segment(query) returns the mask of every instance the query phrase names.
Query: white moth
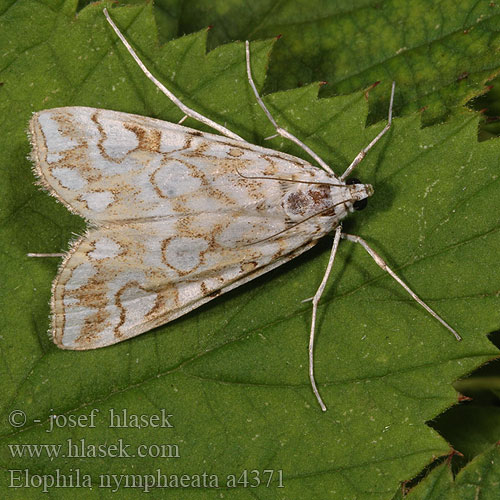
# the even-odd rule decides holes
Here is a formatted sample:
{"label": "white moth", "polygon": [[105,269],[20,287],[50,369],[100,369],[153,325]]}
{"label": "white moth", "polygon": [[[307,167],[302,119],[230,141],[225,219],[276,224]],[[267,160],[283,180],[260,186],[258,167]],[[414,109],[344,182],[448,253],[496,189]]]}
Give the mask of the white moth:
{"label": "white moth", "polygon": [[[374,192],[371,186],[344,180],[391,126],[394,83],[387,126],[357,156],[342,176],[337,177],[324,161],[293,135],[278,126],[259,95],[252,78],[248,41],[246,45],[247,75],[257,101],[280,135],[291,140],[304,149],[323,169],[318,168],[299,158],[251,144],[227,129],[185,106],[149,72],[104,9],[104,13],[109,23],[144,73],[187,115],[212,127],[223,135],[214,135],[156,119],[108,110],[84,107],[67,107],[44,110],[34,114],[30,123],[32,154],[39,183],[69,209],[88,220],[90,229],[74,243],[64,258],[52,286],[52,337],[57,346],[66,349],[93,349],[123,341],[180,317],[219,295],[235,288],[275,268],[314,246],[319,238],[333,231],[334,239],[329,261],[323,280],[312,300],[312,320],[309,345],[309,375],[313,391],[322,409],[326,410],[315,383],[313,357],[317,306],[331,270],[340,238],[360,243],[380,266],[402,285],[410,295],[459,339],[460,335],[415,295],[361,237],[342,233],[341,220]],[[57,254],[29,254],[37,257]]]}

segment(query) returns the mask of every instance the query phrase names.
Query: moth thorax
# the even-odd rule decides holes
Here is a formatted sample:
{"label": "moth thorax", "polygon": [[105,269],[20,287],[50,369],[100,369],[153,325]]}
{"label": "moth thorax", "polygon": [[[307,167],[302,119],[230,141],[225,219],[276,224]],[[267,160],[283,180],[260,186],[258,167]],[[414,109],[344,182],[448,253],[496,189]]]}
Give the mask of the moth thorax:
{"label": "moth thorax", "polygon": [[317,215],[327,217],[335,216],[338,220],[344,217],[351,211],[355,210],[365,199],[373,194],[373,189],[371,185],[356,184],[344,185],[331,185],[326,184],[297,184],[290,188],[284,195],[282,205],[288,217],[293,220],[300,220]]}

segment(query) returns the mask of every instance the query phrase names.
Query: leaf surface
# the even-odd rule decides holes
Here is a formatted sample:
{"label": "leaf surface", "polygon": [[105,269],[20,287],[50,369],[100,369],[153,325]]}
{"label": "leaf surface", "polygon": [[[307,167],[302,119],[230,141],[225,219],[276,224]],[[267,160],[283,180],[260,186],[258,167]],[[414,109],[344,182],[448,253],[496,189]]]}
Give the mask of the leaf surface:
{"label": "leaf surface", "polygon": [[[311,305],[300,301],[314,294],[325,270],[331,240],[327,238],[307,254],[168,325],[121,344],[91,352],[59,351],[47,336],[50,286],[58,265],[56,260],[28,259],[26,252],[55,252],[67,249],[69,240],[84,230],[84,222],[36,187],[27,157],[29,145],[25,132],[32,111],[59,106],[85,105],[147,115],[175,122],[183,116],[139,71],[104,21],[100,5],[88,6],[74,18],[75,1],[53,5],[20,1],[2,13],[0,109],[2,120],[0,172],[1,359],[0,462],[4,470],[0,488],[5,488],[13,478],[6,469],[29,470],[31,474],[73,473],[76,468],[91,477],[94,487],[71,490],[85,498],[111,496],[112,488],[99,487],[100,474],[216,474],[222,488],[229,475],[257,469],[264,484],[264,470],[275,470],[269,486],[227,488],[222,491],[232,498],[250,498],[256,490],[261,498],[321,498],[390,499],[398,483],[414,476],[435,457],[449,452],[449,444],[425,423],[458,400],[451,383],[498,353],[485,336],[500,325],[498,252],[500,199],[498,140],[477,143],[478,117],[467,112],[446,124],[422,129],[420,114],[394,120],[394,127],[361,164],[355,175],[375,187],[367,209],[346,219],[345,230],[364,237],[418,293],[465,337],[460,343],[412,301],[393,280],[382,272],[362,249],[343,241],[319,313],[316,365],[317,380],[329,411],[321,413],[310,389],[307,373],[307,348]],[[251,141],[307,158],[303,151],[281,139],[263,140],[274,132],[253,97],[246,81],[243,43],[228,44],[206,54],[205,30],[158,47],[152,5],[110,10],[113,17],[149,67],[182,101]],[[318,100],[318,84],[266,96],[266,101],[279,123],[305,141],[340,174],[385,123],[365,128],[371,92]],[[37,459],[16,456],[13,444],[60,444],[64,453],[83,438],[85,445],[116,445],[121,440],[136,458],[112,457],[108,447],[102,457],[49,458],[45,449]],[[164,408],[173,427],[139,429],[110,427],[110,414],[159,415]],[[262,89],[273,42],[252,43],[252,67],[258,86]],[[221,490],[191,484],[176,488],[175,498],[191,498],[202,489],[204,498],[220,498]],[[90,415],[95,408],[95,425],[70,426],[66,419]],[[155,455],[155,445],[177,445],[180,457]],[[38,498],[41,489],[4,490],[12,497]],[[15,409],[25,412],[26,424],[16,428],[7,420]],[[9,42],[14,24],[26,34],[26,40]],[[137,498],[138,489],[120,488],[120,498]],[[50,489],[53,498],[67,498],[68,490]],[[155,490],[155,498],[172,495],[169,488]],[[145,457],[139,457],[139,445],[148,445]],[[278,470],[282,470],[284,488],[279,488]],[[208,130],[189,120],[186,125]]]}
{"label": "leaf surface", "polygon": [[475,500],[479,498],[486,500],[495,500],[498,496],[498,486],[500,478],[500,468],[499,464],[500,458],[498,445],[494,445],[478,456],[470,463],[453,479],[448,465],[444,463],[432,471],[417,487],[404,497],[408,500],[431,500],[439,498],[445,500]]}
{"label": "leaf surface", "polygon": [[283,35],[273,52],[266,87],[267,91],[289,89],[315,81],[325,80],[329,83],[323,90],[323,95],[345,94],[362,89],[378,81],[384,83],[374,93],[370,102],[370,120],[382,119],[388,104],[388,89],[392,80],[397,82],[396,111],[405,114],[424,108],[423,121],[427,124],[439,122],[457,111],[457,107],[485,91],[483,83],[498,72],[500,5],[494,2],[467,0],[459,2],[448,0],[437,2],[430,0],[407,1],[395,0],[381,2],[370,0],[341,1],[317,0],[300,0],[292,2],[269,0],[255,0],[242,17],[242,0],[187,0],[183,5],[180,21],[180,32],[188,32],[213,24],[211,40],[214,45],[238,39],[258,39]]}

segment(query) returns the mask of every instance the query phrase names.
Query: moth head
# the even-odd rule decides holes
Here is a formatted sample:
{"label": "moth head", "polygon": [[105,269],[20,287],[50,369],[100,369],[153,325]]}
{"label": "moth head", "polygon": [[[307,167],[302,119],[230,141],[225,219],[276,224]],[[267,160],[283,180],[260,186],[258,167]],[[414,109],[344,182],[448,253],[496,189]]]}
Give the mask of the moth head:
{"label": "moth head", "polygon": [[351,210],[359,211],[364,209],[367,205],[367,198],[372,195],[374,191],[372,186],[368,184],[362,184],[360,180],[356,178],[351,178],[346,181],[346,185],[351,186],[350,190],[351,200],[353,201]]}

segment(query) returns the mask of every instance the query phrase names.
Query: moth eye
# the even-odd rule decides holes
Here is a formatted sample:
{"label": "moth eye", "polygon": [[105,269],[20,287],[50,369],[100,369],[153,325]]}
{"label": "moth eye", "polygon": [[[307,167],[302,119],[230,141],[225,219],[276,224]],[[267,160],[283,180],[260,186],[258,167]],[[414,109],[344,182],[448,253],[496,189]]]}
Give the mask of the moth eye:
{"label": "moth eye", "polygon": [[354,202],[353,206],[354,210],[359,211],[364,209],[367,205],[367,200],[365,197],[364,199]]}

